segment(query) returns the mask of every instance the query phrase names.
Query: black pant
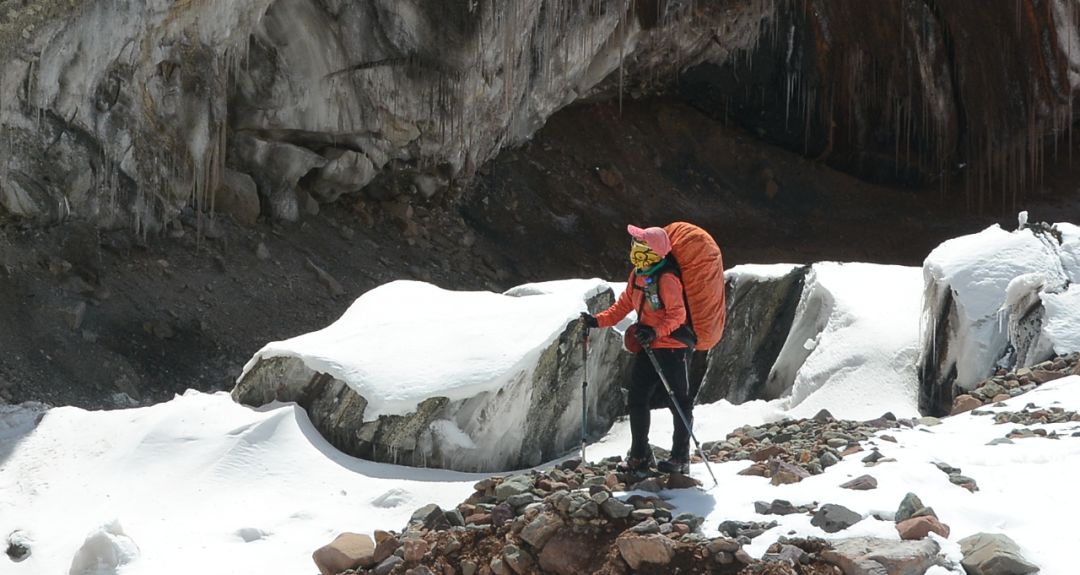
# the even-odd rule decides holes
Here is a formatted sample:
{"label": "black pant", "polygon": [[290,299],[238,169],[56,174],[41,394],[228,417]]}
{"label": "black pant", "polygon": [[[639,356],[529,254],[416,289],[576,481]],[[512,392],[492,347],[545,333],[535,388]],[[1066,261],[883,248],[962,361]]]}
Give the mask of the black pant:
{"label": "black pant", "polygon": [[[632,369],[628,401],[632,439],[629,457],[647,458],[650,451],[648,436],[650,425],[650,402],[654,393],[667,394],[654,367],[647,354],[643,351],[637,354]],[[654,349],[653,352],[674,394],[676,400],[686,416],[690,425],[693,423],[692,402],[688,394],[688,360],[691,352],[686,348],[679,349]],[[674,420],[674,430],[672,440],[672,458],[689,461],[689,431],[680,418],[673,403],[667,401]]]}

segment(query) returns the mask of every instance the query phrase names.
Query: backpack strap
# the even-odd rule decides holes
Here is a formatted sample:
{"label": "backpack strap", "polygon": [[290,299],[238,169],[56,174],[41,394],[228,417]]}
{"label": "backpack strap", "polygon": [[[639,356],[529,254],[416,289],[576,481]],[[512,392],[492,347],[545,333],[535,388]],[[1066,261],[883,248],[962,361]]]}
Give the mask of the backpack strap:
{"label": "backpack strap", "polygon": [[[693,329],[691,312],[688,300],[686,295],[685,286],[683,286],[682,295],[686,316],[686,320],[684,324],[673,331],[669,336],[686,345],[690,350],[694,350],[698,340],[697,336]],[[678,277],[682,285],[682,273],[677,261],[672,253],[667,255],[668,263],[663,266],[656,274],[657,284],[662,276],[667,273],[671,273]],[[640,320],[641,315],[641,309],[645,303],[645,297],[643,297],[641,303],[636,311]],[[640,289],[635,280],[632,284],[632,289]]]}

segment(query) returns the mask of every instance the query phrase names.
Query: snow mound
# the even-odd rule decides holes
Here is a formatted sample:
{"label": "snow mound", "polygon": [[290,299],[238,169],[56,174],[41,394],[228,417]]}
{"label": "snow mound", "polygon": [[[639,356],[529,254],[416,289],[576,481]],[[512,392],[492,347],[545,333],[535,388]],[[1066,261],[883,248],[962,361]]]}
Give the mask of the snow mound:
{"label": "snow mound", "polygon": [[118,520],[114,520],[92,532],[75,554],[68,575],[114,575],[118,573],[120,567],[136,559],[139,555],[139,548],[131,538],[126,535]]}
{"label": "snow mound", "polygon": [[829,409],[837,418],[872,419],[890,410],[898,416],[917,415],[917,361],[921,278],[919,268],[855,263],[826,263],[814,264],[807,275],[792,327],[771,371],[767,387],[791,390],[785,401],[792,417],[810,417],[822,409]]}
{"label": "snow mound", "polygon": [[324,329],[264,346],[247,364],[238,382],[262,359],[285,356],[301,358],[312,371],[329,374],[347,385],[368,401],[364,416],[369,421],[381,415],[402,415],[413,411],[418,404],[434,395],[460,401],[487,392],[496,392],[535,363],[538,356],[585,308],[585,298],[602,290],[607,285],[597,279],[526,285],[503,294],[487,292],[453,292],[423,282],[397,281],[377,287],[358,298],[340,319]]}
{"label": "snow mound", "polygon": [[[622,337],[610,330],[590,330],[587,363],[583,349],[586,333],[578,314],[590,307],[601,308],[612,301],[608,283],[594,279],[527,284],[503,293],[446,291],[430,284],[406,281],[390,282],[363,295],[335,322],[322,330],[266,346],[250,360],[232,393],[235,400],[254,407],[281,400],[299,402],[319,430],[339,450],[366,459],[426,467],[498,471],[533,466],[578,447],[583,426],[592,435],[603,433],[624,409],[618,382],[631,357],[619,353]],[[590,383],[583,391],[581,382],[587,377]]]}
{"label": "snow mound", "polygon": [[1025,224],[1021,229],[1011,232],[992,226],[978,233],[946,241],[930,253],[924,263],[924,293],[920,407],[926,412],[941,413],[950,401],[953,385],[967,391],[989,376],[996,367],[1012,369],[1033,365],[1054,355],[1080,351],[1080,339],[1070,327],[1080,320],[1080,306],[1072,284],[1080,278],[1080,228],[1071,224],[1059,223],[1052,226],[1045,224]]}

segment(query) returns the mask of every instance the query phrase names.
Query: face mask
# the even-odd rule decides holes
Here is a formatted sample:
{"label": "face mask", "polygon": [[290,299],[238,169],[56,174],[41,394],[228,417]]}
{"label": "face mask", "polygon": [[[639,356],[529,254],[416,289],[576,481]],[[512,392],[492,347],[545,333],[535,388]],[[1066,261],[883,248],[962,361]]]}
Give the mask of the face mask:
{"label": "face mask", "polygon": [[642,242],[634,241],[631,245],[629,257],[631,264],[638,270],[645,270],[660,262],[662,258],[650,249],[648,245]]}

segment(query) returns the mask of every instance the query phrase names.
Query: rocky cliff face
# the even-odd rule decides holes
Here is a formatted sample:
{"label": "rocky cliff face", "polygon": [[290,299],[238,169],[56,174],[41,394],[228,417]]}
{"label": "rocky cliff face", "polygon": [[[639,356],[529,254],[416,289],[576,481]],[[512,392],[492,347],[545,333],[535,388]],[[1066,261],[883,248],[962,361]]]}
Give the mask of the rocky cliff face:
{"label": "rocky cliff face", "polygon": [[768,138],[848,170],[878,179],[947,182],[963,174],[972,204],[1007,202],[1033,182],[1057,149],[1047,147],[1071,127],[1080,67],[1077,0],[1001,3],[828,0],[681,1],[475,0],[431,3],[418,0],[212,0],[198,2],[57,0],[0,1],[0,155],[0,204],[7,213],[49,222],[78,217],[104,226],[156,230],[175,220],[181,208],[226,211],[246,221],[261,213],[292,221],[347,193],[368,200],[408,193],[426,199],[456,187],[499,150],[528,140],[555,110],[586,97],[647,96],[677,84],[684,95],[717,115],[729,115]]}
{"label": "rocky cliff face", "polygon": [[[1080,75],[1080,5],[1074,0],[1023,1],[994,3],[945,0],[864,2],[857,0],[783,1],[769,24],[767,38],[756,49],[721,66],[701,66],[679,83],[685,95],[717,114],[727,116],[770,140],[874,180],[936,183],[944,191],[963,194],[969,208],[1005,208],[1038,183],[1044,165],[1057,159],[1059,138],[1071,135]],[[949,189],[960,181],[962,189]]]}
{"label": "rocky cliff face", "polygon": [[419,1],[251,0],[183,3],[38,0],[0,3],[0,103],[0,206],[13,215],[55,222],[74,216],[106,227],[126,226],[153,231],[172,222],[186,205],[200,212],[223,208],[250,216],[252,209],[291,221],[344,194],[369,190],[365,197],[379,199],[404,192],[430,198],[465,177],[502,148],[527,140],[556,109],[588,95],[667,82],[673,69],[707,59],[723,60],[736,49],[748,49],[758,41],[759,23],[773,8],[767,1],[696,6],[682,2],[547,0],[428,2]]}

